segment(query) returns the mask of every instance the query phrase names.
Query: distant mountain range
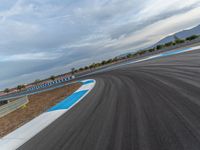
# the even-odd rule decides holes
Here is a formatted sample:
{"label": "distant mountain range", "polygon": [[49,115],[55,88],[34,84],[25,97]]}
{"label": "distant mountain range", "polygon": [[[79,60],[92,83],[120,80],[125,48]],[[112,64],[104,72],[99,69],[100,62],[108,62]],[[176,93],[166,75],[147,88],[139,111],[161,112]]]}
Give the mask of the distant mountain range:
{"label": "distant mountain range", "polygon": [[179,38],[183,39],[192,35],[200,35],[200,25],[199,25],[195,27],[190,29],[181,31],[172,35],[166,37],[155,44],[154,45],[154,46],[167,43],[168,42],[174,41],[174,36],[178,37]]}

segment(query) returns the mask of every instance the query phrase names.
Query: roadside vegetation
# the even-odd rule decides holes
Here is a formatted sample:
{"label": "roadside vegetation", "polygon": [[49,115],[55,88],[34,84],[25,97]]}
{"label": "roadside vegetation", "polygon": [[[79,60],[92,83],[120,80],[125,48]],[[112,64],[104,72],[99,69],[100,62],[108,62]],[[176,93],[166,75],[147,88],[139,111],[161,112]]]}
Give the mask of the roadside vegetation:
{"label": "roadside vegetation", "polygon": [[141,50],[135,53],[130,53],[123,57],[116,57],[112,59],[106,60],[101,61],[103,62],[93,63],[92,64],[88,66],[82,67],[76,70],[77,69],[73,68],[73,72],[75,73],[84,71],[89,70],[91,70],[102,66],[118,62],[119,61],[131,58],[135,58],[133,57],[144,55],[146,53],[150,53],[156,51],[162,50],[162,49],[171,47],[172,46],[178,45],[183,43],[192,41],[198,38],[200,38],[200,36],[198,35],[194,35],[190,36],[184,39],[181,39],[176,36],[174,36],[174,38],[175,40],[164,44],[158,45],[154,47],[149,49]]}
{"label": "roadside vegetation", "polygon": [[53,81],[57,78],[53,75],[52,76],[51,75],[49,79]]}
{"label": "roadside vegetation", "polygon": [[[183,44],[183,43],[192,41],[200,37],[199,35],[193,35],[183,39],[181,39],[176,36],[174,36],[175,41],[168,42],[164,44],[156,45],[155,47],[148,49],[141,50],[136,52],[137,53],[130,53],[121,57],[116,57],[112,59],[106,60],[100,61],[102,62],[93,63],[87,66],[79,68],[80,69],[71,68],[71,75],[75,75],[73,74],[85,71],[90,71],[97,68],[107,65],[119,62],[120,61],[132,58],[139,56],[141,56],[147,53],[153,53],[151,52],[162,50],[166,48],[169,48],[176,45]],[[19,91],[25,89],[25,85],[19,85],[15,88]],[[56,78],[57,77],[53,75],[48,78],[53,81],[56,79]],[[4,88],[4,93],[10,93],[11,91],[10,89],[6,88],[5,90]],[[41,82],[38,78],[34,83],[36,84]]]}
{"label": "roadside vegetation", "polygon": [[18,85],[17,87],[17,91],[18,89],[20,91],[26,87],[25,85]]}
{"label": "roadside vegetation", "polygon": [[4,91],[4,93],[9,93],[10,91],[7,87]]}

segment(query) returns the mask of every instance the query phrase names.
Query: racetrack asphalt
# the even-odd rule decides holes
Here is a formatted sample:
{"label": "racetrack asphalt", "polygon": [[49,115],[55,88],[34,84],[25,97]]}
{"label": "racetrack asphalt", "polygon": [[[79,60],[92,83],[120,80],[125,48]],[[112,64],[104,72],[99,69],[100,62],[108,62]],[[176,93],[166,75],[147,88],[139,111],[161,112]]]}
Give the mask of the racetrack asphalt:
{"label": "racetrack asphalt", "polygon": [[188,52],[180,54],[137,63],[124,66],[117,69],[92,75],[84,78],[94,78],[96,81],[96,86],[85,98],[72,109],[66,113],[45,129],[19,148],[19,150],[200,150],[200,49],[192,52]]}

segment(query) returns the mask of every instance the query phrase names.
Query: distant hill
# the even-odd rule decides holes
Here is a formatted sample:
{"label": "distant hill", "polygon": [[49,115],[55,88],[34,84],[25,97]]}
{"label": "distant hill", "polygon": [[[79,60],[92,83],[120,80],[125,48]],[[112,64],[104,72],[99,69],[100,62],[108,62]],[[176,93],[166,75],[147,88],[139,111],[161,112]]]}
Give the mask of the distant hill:
{"label": "distant hill", "polygon": [[179,38],[183,38],[181,39],[188,37],[192,35],[200,35],[200,25],[197,26],[191,29],[181,31],[175,34],[169,36],[161,40],[154,45],[154,46],[164,44],[168,42],[174,41],[174,36],[177,36]]}

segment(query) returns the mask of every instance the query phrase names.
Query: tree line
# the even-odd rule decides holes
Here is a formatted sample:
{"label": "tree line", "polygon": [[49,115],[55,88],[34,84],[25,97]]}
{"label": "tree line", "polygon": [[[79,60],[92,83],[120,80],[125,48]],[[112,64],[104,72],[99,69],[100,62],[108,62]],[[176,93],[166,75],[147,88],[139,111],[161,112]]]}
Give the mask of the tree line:
{"label": "tree line", "polygon": [[116,62],[123,59],[132,58],[138,56],[140,56],[148,52],[152,52],[173,46],[184,43],[187,41],[191,41],[196,39],[200,37],[197,35],[193,35],[191,36],[190,36],[184,39],[181,39],[176,36],[174,36],[174,38],[175,40],[170,42],[164,43],[166,44],[161,44],[149,49],[143,50],[141,50],[135,53],[130,53],[125,56],[121,58],[118,58],[116,57],[112,59],[106,60],[101,61],[103,62],[93,63],[88,66],[82,67],[78,69],[73,68],[73,73],[82,72],[82,71],[91,70],[96,68],[99,67],[112,63]]}
{"label": "tree line", "polygon": [[[181,39],[176,36],[174,36],[175,41],[168,42],[164,44],[160,44],[152,48],[144,50],[141,50],[135,53],[130,53],[125,56],[121,58],[116,57],[112,59],[104,60],[100,62],[96,63],[93,63],[89,65],[84,67],[80,67],[79,69],[71,68],[71,73],[72,75],[76,73],[88,70],[90,70],[106,65],[117,62],[124,59],[133,58],[137,56],[140,56],[146,53],[151,52],[149,53],[156,51],[164,49],[162,48],[167,48],[173,46],[184,43],[187,41],[192,41],[200,37],[199,35],[193,35],[183,39]],[[17,90],[21,90],[25,88],[25,85],[19,85],[15,88],[17,88]],[[48,78],[51,80],[55,80],[56,77],[53,75]],[[10,89],[6,88],[4,91],[5,93],[9,93],[10,91]],[[38,79],[34,82],[37,83],[41,81]]]}

